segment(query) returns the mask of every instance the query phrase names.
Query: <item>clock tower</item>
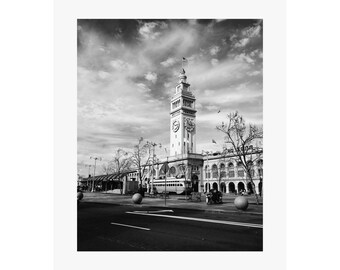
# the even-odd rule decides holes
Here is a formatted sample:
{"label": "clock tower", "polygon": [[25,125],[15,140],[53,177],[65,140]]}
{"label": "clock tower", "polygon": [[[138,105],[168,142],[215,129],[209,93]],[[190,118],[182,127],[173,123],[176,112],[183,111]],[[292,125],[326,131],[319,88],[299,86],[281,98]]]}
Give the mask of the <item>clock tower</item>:
{"label": "clock tower", "polygon": [[170,109],[170,156],[180,155],[190,153],[196,153],[196,116],[195,103],[196,99],[190,90],[190,85],[187,81],[187,77],[183,68],[179,75],[179,82],[175,89],[175,95],[171,98]]}

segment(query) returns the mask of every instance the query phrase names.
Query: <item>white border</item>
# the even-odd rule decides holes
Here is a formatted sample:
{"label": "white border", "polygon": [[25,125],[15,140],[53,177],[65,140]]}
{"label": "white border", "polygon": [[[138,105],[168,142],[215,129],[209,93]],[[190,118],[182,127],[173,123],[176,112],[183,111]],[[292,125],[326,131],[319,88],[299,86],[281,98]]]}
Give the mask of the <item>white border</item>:
{"label": "white border", "polygon": [[[286,146],[285,129],[286,125],[285,114],[286,87],[285,68],[286,55],[285,40],[285,1],[221,1],[211,0],[200,4],[196,2],[182,1],[170,1],[166,2],[152,1],[124,1],[117,3],[102,0],[90,1],[75,1],[57,0],[55,4],[55,178],[54,182],[55,208],[55,269],[98,269],[110,267],[123,267],[130,268],[135,267],[148,269],[153,268],[149,263],[156,258],[160,262],[166,262],[162,268],[169,269],[181,264],[181,267],[197,267],[210,268],[212,261],[220,262],[223,267],[234,267],[238,269],[285,269],[286,261],[285,225],[286,221],[285,192],[286,188],[286,173],[285,150]],[[264,129],[265,133],[264,148],[266,182],[265,186],[264,221],[264,252],[215,252],[167,253],[159,252],[155,253],[135,252],[76,252],[76,206],[74,198],[74,187],[77,161],[76,136],[77,119],[76,96],[77,85],[76,80],[76,24],[77,18],[264,18]],[[175,265],[168,262],[177,260],[181,261]],[[131,258],[136,264],[131,265]]]}

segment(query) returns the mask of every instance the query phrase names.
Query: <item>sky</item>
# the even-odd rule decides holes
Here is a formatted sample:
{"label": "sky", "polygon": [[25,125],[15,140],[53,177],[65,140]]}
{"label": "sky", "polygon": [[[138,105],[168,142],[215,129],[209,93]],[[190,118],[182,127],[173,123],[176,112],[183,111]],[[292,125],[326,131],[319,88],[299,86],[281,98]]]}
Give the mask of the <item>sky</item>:
{"label": "sky", "polygon": [[77,79],[78,139],[78,173],[84,176],[88,174],[86,164],[93,164],[94,160],[89,157],[100,157],[96,175],[101,173],[100,165],[109,161],[116,149],[121,148],[131,152],[139,138],[161,144],[162,148],[156,147],[156,154],[161,158],[166,156],[165,148],[169,149],[170,137],[170,100],[175,91],[182,65],[182,58],[185,57],[188,61],[184,68],[193,93],[196,98],[196,152],[222,150],[224,134],[217,130],[216,126],[226,119],[226,115],[237,110],[245,119],[247,123],[263,125],[263,20],[248,19],[202,20],[106,20],[80,19],[77,28]]}

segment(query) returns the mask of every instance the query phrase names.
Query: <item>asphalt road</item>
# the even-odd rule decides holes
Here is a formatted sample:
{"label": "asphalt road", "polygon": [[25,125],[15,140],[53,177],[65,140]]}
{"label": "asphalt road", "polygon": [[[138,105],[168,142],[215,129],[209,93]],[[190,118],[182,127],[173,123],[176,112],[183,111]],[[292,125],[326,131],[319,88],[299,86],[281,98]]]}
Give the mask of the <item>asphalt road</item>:
{"label": "asphalt road", "polygon": [[81,202],[78,207],[78,251],[262,251],[263,245],[262,215],[257,215],[239,212],[229,213],[214,213],[197,210],[173,209],[156,207],[144,208],[85,202]]}

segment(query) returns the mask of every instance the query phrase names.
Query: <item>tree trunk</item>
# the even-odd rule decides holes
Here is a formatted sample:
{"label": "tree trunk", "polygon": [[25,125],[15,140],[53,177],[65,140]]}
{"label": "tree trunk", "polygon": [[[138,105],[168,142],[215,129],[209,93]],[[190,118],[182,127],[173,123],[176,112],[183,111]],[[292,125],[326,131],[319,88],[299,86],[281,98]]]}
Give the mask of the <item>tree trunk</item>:
{"label": "tree trunk", "polygon": [[259,205],[259,200],[258,196],[256,192],[256,188],[252,178],[251,173],[249,170],[247,170],[248,178],[252,186],[254,194],[256,200],[256,204]]}

